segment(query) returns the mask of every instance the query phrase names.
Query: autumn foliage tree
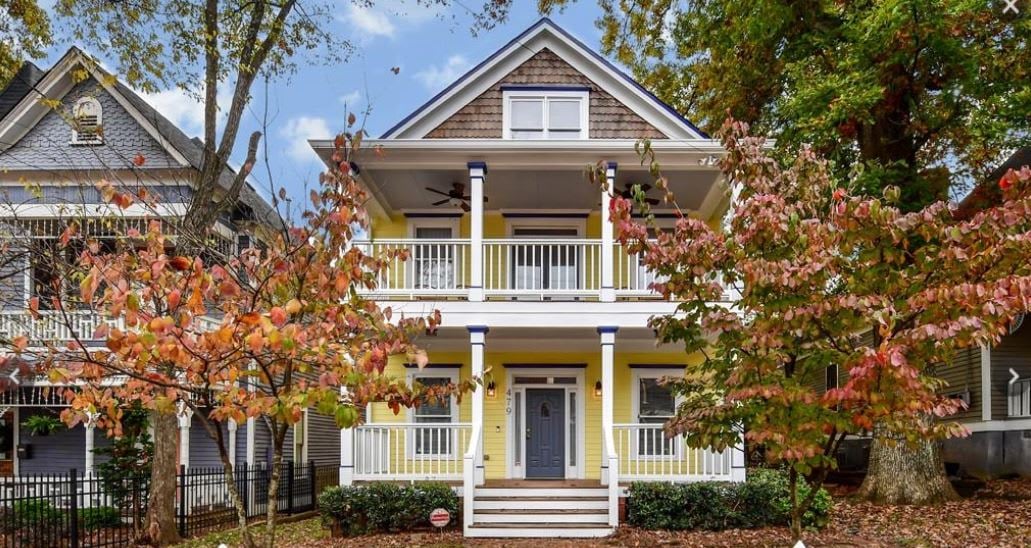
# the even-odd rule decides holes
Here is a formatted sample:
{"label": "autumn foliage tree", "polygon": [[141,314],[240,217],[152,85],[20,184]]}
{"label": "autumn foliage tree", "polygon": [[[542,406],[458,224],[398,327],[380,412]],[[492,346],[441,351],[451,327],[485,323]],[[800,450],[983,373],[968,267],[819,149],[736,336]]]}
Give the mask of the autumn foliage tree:
{"label": "autumn foliage tree", "polygon": [[[96,241],[86,240],[77,261],[80,301],[107,319],[88,337],[106,343],[100,350],[79,339],[63,347],[51,347],[40,357],[51,380],[61,384],[82,383],[83,387],[65,390],[71,406],[63,416],[71,426],[94,415],[99,426],[118,433],[123,413],[131,404],[166,413],[192,412],[216,443],[224,469],[226,487],[235,506],[245,545],[252,545],[244,504],[239,494],[224,428],[229,419],[241,423],[252,417],[269,418],[273,447],[269,500],[276,500],[286,433],[310,409],[333,416],[340,427],[355,426],[366,403],[385,400],[395,411],[452,395],[471,384],[416,388],[383,373],[390,357],[399,354],[424,365],[427,356],[413,345],[411,336],[435,329],[440,317],[393,318],[391,311],[363,298],[358,289],[373,287],[378,274],[394,257],[370,255],[350,244],[356,230],[368,221],[361,206],[366,196],[349,172],[334,168],[323,176],[302,223],[268,239],[267,246],[248,248],[226,263],[177,253],[181,243],[155,219],[146,231],[126,233],[117,251],[105,252]],[[101,183],[100,190],[109,201],[125,208],[137,199],[109,183]],[[357,145],[350,134],[340,135],[334,161],[347,169],[347,157]],[[273,546],[277,504],[268,504],[265,545]],[[61,239],[67,246],[80,238],[73,222]],[[29,352],[27,340],[15,344],[21,352]],[[55,297],[55,307],[69,305]],[[123,383],[110,383],[113,377],[125,378]]]}
{"label": "autumn foliage tree", "polygon": [[[973,345],[997,343],[1014,316],[1031,306],[1031,270],[1026,259],[1031,248],[1031,169],[1008,173],[1001,182],[1007,199],[1000,205],[959,221],[945,201],[906,214],[894,205],[900,191],[890,186],[879,199],[854,195],[851,181],[832,178],[826,162],[804,147],[788,166],[769,157],[762,139],[748,136],[746,123],[728,121],[721,130],[728,154],[721,163],[724,173],[736,191],[726,228],[716,229],[681,212],[672,229],[658,230],[656,239],[649,239],[648,203],[613,196],[611,210],[619,240],[659,276],[655,288],[665,297],[679,303],[675,313],[650,320],[661,341],[682,343],[688,352],[700,352],[706,358],[674,383],[684,402],[666,428],[686,435],[689,445],[722,447],[736,443],[742,425],[747,443],[764,447],[768,462],[788,466],[793,493],[803,476],[818,487],[835,466],[834,453],[845,436],[870,431],[876,425],[898,444],[967,434],[963,427],[947,420],[963,404],[940,394],[945,384],[933,374],[933,364],[948,363],[957,350]],[[793,497],[792,531],[801,536],[801,517],[812,500]],[[824,373],[832,364],[847,374],[839,387],[824,391]],[[659,188],[667,188],[656,157],[645,142],[641,157],[651,164]],[[645,209],[644,221],[632,215],[637,206]],[[676,207],[675,197],[667,193],[667,200]],[[727,290],[737,298],[724,299]]]}

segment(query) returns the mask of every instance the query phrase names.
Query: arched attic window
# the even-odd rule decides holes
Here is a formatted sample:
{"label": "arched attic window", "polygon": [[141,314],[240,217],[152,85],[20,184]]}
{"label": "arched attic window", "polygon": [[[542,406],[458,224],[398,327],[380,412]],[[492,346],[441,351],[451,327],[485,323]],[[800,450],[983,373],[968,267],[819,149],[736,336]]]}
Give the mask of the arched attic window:
{"label": "arched attic window", "polygon": [[73,113],[72,144],[99,144],[103,143],[102,122],[102,108],[100,102],[94,97],[84,97],[75,102]]}

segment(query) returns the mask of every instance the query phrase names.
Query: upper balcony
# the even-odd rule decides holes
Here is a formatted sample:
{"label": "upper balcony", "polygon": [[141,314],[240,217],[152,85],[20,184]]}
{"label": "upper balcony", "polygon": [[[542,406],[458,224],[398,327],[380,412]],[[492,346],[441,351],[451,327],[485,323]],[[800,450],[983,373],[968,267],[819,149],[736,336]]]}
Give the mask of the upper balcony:
{"label": "upper balcony", "polygon": [[[636,184],[653,185],[654,180],[635,149],[635,140],[563,140],[390,139],[366,141],[350,166],[370,196],[367,206],[373,219],[368,240],[356,243],[370,252],[407,249],[408,261],[395,260],[381,276],[372,296],[379,299],[412,300],[559,300],[604,301],[655,299],[659,296],[651,288],[657,277],[642,265],[639,257],[627,255],[614,240],[614,228],[608,217],[609,196],[585,177],[587,166],[604,165],[608,186],[621,193]],[[715,224],[727,207],[730,195],[714,161],[724,152],[718,143],[704,139],[684,140],[654,140],[651,145],[682,211]],[[658,225],[672,225],[674,217],[671,206],[660,202],[663,193],[653,187],[645,194],[653,200]],[[311,143],[328,163],[333,151],[332,142]]]}

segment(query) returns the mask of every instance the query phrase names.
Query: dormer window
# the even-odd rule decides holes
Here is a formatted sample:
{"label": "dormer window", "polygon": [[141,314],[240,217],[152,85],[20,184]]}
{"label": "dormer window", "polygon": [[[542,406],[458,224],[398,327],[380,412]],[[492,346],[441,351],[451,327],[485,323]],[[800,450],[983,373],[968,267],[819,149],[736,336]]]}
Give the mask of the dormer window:
{"label": "dormer window", "polygon": [[588,134],[587,127],[589,99],[588,90],[563,90],[543,88],[504,89],[503,133],[506,139],[586,139]]}
{"label": "dormer window", "polygon": [[103,143],[102,126],[102,109],[100,103],[96,98],[88,97],[82,97],[75,103],[73,113],[72,144],[99,144]]}

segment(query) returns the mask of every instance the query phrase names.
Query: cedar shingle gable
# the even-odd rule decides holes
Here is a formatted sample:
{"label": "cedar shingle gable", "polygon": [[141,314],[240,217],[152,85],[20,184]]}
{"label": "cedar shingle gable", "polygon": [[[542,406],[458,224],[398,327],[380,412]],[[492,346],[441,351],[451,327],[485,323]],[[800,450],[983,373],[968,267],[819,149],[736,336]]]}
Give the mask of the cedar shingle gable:
{"label": "cedar shingle gable", "polygon": [[550,50],[544,48],[493,85],[427,134],[425,138],[473,138],[502,139],[502,86],[514,84],[558,85],[575,85],[590,87],[590,115],[588,135],[590,139],[666,139],[665,135]]}

